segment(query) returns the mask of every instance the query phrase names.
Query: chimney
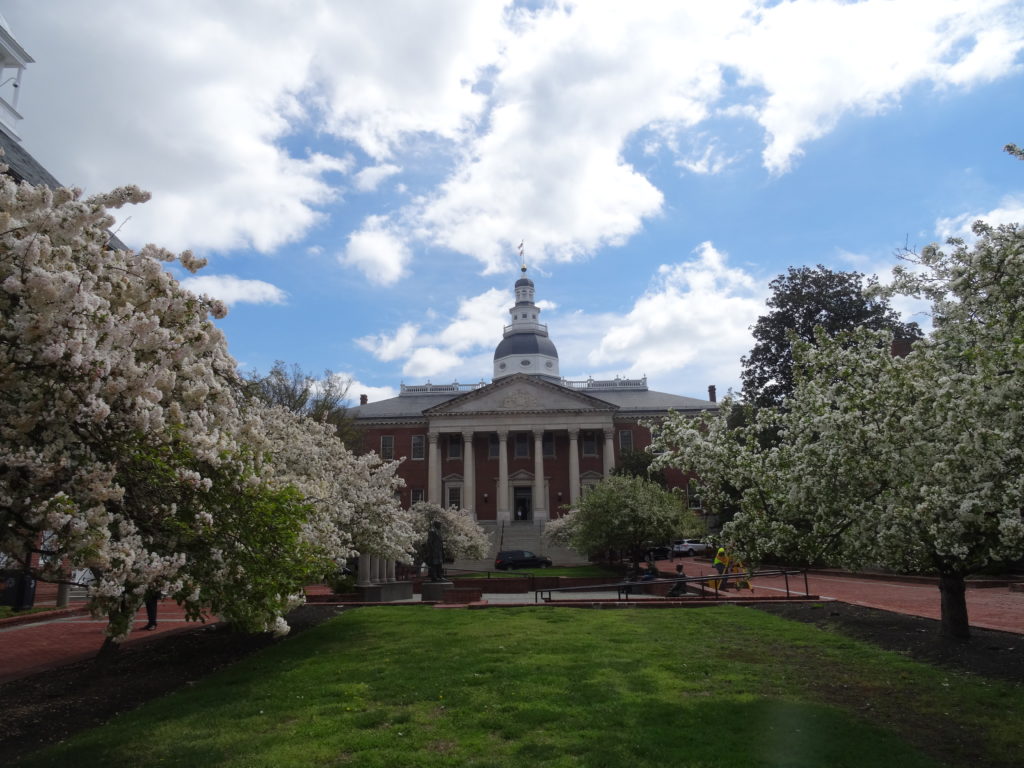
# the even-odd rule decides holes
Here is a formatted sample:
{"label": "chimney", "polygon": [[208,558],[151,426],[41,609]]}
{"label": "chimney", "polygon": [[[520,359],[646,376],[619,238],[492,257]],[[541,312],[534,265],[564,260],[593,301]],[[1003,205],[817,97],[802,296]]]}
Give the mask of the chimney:
{"label": "chimney", "polygon": [[368,404],[368,395],[366,394],[361,394],[360,397],[360,406]]}
{"label": "chimney", "polygon": [[708,385],[708,398],[710,402],[717,402],[716,395],[716,385]]}

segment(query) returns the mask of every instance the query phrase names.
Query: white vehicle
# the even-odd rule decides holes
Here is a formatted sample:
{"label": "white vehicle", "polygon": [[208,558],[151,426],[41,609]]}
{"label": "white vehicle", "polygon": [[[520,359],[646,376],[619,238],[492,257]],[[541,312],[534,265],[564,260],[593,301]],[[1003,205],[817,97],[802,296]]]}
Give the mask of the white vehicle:
{"label": "white vehicle", "polygon": [[703,554],[709,552],[711,549],[709,545],[705,543],[700,539],[682,539],[673,541],[672,546],[673,554],[677,556],[692,556],[696,554]]}

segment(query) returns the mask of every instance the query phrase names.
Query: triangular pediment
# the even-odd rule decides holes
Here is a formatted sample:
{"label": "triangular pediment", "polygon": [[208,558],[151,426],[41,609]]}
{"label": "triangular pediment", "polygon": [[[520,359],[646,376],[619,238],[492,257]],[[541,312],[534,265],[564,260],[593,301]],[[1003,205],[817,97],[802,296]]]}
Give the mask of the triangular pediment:
{"label": "triangular pediment", "polygon": [[583,393],[526,374],[514,374],[428,409],[423,413],[431,415],[443,415],[520,412],[525,413],[552,412],[607,412],[617,410],[616,406]]}

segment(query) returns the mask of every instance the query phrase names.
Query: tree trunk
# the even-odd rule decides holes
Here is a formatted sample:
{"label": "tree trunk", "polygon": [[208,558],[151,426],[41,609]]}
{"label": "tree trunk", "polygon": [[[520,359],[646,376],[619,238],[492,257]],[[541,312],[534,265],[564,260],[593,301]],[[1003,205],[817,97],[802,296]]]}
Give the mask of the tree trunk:
{"label": "tree trunk", "polygon": [[957,639],[966,639],[970,638],[970,632],[966,602],[964,577],[959,574],[942,573],[939,578],[939,585],[941,600],[941,631],[944,636]]}
{"label": "tree trunk", "polygon": [[108,663],[117,655],[121,645],[109,637],[106,637],[100,649],[95,658],[95,662],[100,665]]}

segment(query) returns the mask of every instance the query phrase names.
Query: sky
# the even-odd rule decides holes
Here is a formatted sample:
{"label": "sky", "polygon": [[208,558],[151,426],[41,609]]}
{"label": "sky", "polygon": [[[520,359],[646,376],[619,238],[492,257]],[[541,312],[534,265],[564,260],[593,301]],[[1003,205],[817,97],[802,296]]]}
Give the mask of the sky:
{"label": "sky", "polygon": [[[230,314],[219,323],[241,368],[266,372],[277,359],[318,374],[327,369],[352,378],[351,396],[389,397],[404,384],[488,381],[520,269],[519,243],[566,379],[648,376],[650,389],[697,397],[739,388],[740,360],[753,344],[750,328],[764,311],[770,281],[791,266],[818,265],[886,277],[901,250],[968,234],[972,220],[1024,221],[1024,165],[1001,151],[1006,142],[1024,143],[1024,0],[833,0],[677,2],[563,2],[154,0],[0,0],[0,11],[14,36],[35,60],[24,73],[19,104],[22,145],[62,182],[94,193],[136,183],[153,198],[120,217],[116,234],[133,249],[149,242],[209,259],[197,276],[177,275],[189,288],[228,301]],[[900,302],[905,318],[928,324],[918,304]]]}

